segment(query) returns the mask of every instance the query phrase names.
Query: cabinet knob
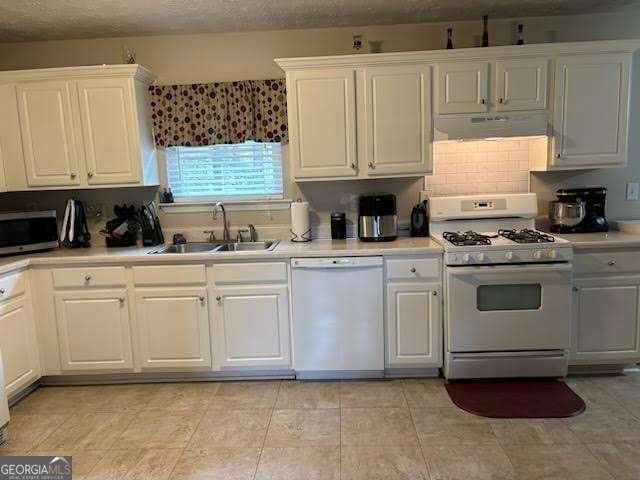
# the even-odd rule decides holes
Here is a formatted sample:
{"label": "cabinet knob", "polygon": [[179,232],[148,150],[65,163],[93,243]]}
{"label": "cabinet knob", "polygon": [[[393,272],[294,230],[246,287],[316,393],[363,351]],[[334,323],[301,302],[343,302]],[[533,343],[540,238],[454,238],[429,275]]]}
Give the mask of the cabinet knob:
{"label": "cabinet knob", "polygon": [[411,267],[410,270],[411,273],[416,273],[416,269],[415,267]]}
{"label": "cabinet knob", "polygon": [[482,103],[484,106],[487,102],[487,100],[483,98],[480,100],[481,105]]}
{"label": "cabinet knob", "polygon": [[125,298],[124,297],[120,297],[119,299],[118,297],[118,300],[120,304],[124,304],[125,300]]}
{"label": "cabinet knob", "polygon": [[354,161],[352,164],[351,162],[351,167],[353,170],[357,170],[357,165]]}
{"label": "cabinet knob", "polygon": [[205,299],[205,297],[201,295],[201,296],[198,297],[200,302],[203,303],[204,303]]}
{"label": "cabinet knob", "polygon": [[505,102],[503,98],[499,98],[498,101],[498,103],[502,104],[506,103]]}
{"label": "cabinet knob", "polygon": [[437,296],[438,294],[438,292],[437,291],[433,291],[432,294],[433,296]]}
{"label": "cabinet knob", "polygon": [[610,260],[608,263],[609,266],[613,266],[616,265],[616,261],[614,260]]}
{"label": "cabinet knob", "polygon": [[375,169],[375,164],[373,162],[369,162],[368,165],[370,169]]}
{"label": "cabinet knob", "polygon": [[87,282],[87,283],[91,281],[92,277],[91,275],[87,274],[86,274],[84,278],[85,282]]}
{"label": "cabinet knob", "polygon": [[71,172],[70,174],[70,178],[73,179],[75,179],[77,175],[75,172]]}
{"label": "cabinet knob", "polygon": [[220,305],[222,302],[222,298],[221,296],[217,296],[216,299],[217,303]]}
{"label": "cabinet knob", "polygon": [[561,158],[561,154],[559,153],[558,153],[555,155],[557,159],[560,159]]}
{"label": "cabinet knob", "polygon": [[92,178],[94,176],[94,172],[90,171],[87,174],[89,178]]}
{"label": "cabinet knob", "polygon": [[5,289],[0,289],[0,296],[1,296],[5,294]]}
{"label": "cabinet knob", "polygon": [[572,291],[574,292],[578,292],[579,290],[579,288],[574,286],[573,288],[572,286]]}

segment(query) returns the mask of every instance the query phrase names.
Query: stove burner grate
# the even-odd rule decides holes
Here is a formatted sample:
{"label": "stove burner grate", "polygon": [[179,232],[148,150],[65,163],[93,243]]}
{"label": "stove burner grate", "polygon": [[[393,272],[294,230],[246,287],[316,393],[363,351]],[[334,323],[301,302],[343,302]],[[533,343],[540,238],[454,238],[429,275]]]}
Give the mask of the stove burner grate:
{"label": "stove burner grate", "polygon": [[491,245],[490,237],[471,231],[465,232],[444,232],[443,235],[444,239],[457,246]]}
{"label": "stove burner grate", "polygon": [[499,235],[517,243],[547,243],[556,242],[554,237],[535,230],[527,229],[517,230],[503,229],[498,231]]}

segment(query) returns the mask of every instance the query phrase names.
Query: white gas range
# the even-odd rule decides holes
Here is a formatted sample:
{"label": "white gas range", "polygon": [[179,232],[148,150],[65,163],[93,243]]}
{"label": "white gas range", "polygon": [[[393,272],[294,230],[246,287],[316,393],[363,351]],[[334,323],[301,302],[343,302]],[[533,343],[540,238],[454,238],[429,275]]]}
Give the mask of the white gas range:
{"label": "white gas range", "polygon": [[567,241],[536,230],[534,225],[537,212],[536,194],[489,194],[484,196],[430,197],[430,232],[445,248],[445,376],[450,379],[463,378],[555,376],[566,376],[570,338],[572,247]]}

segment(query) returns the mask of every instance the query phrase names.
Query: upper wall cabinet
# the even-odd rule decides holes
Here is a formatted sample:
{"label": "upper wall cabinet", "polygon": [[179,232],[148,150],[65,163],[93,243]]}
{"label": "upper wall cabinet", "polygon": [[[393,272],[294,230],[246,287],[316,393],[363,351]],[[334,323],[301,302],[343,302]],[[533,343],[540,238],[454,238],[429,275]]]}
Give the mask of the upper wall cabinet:
{"label": "upper wall cabinet", "polygon": [[376,66],[365,68],[362,73],[364,80],[364,101],[359,104],[365,110],[360,116],[358,138],[362,145],[360,149],[366,162],[367,175],[371,177],[394,175],[422,174],[431,171],[431,135],[432,131],[431,100],[431,67],[424,65],[409,65],[407,66]]}
{"label": "upper wall cabinet", "polygon": [[284,59],[275,60],[286,71],[292,170],[295,181],[417,176],[429,173],[432,168],[431,152],[435,126],[449,124],[469,131],[483,122],[495,122],[478,129],[487,137],[490,125],[509,125],[516,132],[541,137],[532,143],[531,156],[532,170],[564,170],[608,167],[627,164],[628,124],[631,94],[631,73],[634,55],[640,48],[640,40],[609,41],[545,44],[429,51]]}
{"label": "upper wall cabinet", "polygon": [[324,69],[292,72],[287,81],[288,101],[288,118],[290,133],[290,154],[294,177],[298,179],[325,177],[357,177],[358,165],[356,142],[356,118],[355,73],[354,69]]}
{"label": "upper wall cabinet", "polygon": [[473,62],[442,63],[437,66],[437,113],[441,114],[456,113],[480,113],[488,111],[489,103],[488,95],[489,75],[489,62],[483,61]]}
{"label": "upper wall cabinet", "polygon": [[495,63],[496,78],[495,83],[495,108],[499,111],[542,110],[547,109],[548,59],[507,60],[502,60]]}
{"label": "upper wall cabinet", "polygon": [[[0,97],[6,107],[6,114],[0,121],[0,149],[3,158],[6,188],[11,191],[35,189],[92,188],[96,187],[145,185],[158,183],[147,89],[153,79],[149,71],[136,65],[116,65],[112,66],[61,68],[0,73]],[[15,136],[20,140],[16,145]]]}
{"label": "upper wall cabinet", "polygon": [[553,131],[550,156],[550,169],[561,169],[625,165],[627,160],[631,64],[631,54],[605,54],[559,57],[556,62]]}

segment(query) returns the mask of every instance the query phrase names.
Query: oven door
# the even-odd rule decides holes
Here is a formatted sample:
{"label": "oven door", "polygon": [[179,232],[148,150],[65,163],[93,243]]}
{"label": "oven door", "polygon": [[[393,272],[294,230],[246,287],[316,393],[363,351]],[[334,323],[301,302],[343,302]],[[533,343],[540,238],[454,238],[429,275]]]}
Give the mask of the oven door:
{"label": "oven door", "polygon": [[516,265],[461,267],[447,267],[446,272],[447,301],[446,308],[447,346],[449,352],[472,352],[517,351],[568,349],[570,340],[571,288],[571,264],[565,263]]}

